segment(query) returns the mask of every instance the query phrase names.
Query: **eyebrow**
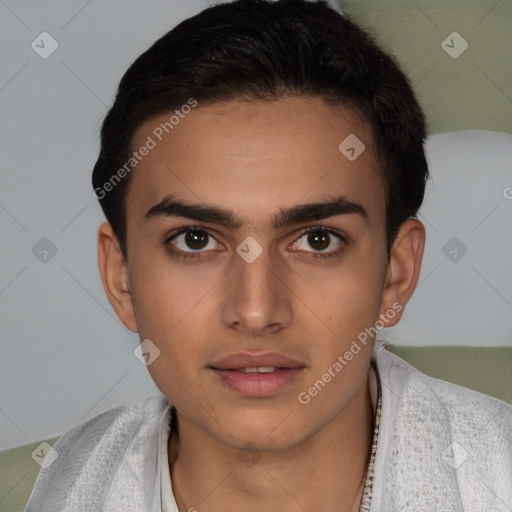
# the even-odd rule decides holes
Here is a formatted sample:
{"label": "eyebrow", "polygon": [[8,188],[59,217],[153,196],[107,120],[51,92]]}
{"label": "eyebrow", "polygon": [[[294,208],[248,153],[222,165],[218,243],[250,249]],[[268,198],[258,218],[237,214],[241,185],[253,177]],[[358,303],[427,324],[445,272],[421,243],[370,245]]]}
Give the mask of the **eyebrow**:
{"label": "eyebrow", "polygon": [[[144,216],[145,220],[150,220],[155,218],[178,217],[188,218],[203,222],[217,224],[233,229],[238,229],[245,224],[246,220],[229,210],[205,204],[197,204],[180,201],[171,196],[166,196],[160,202],[149,209]],[[271,220],[274,229],[278,229],[309,221],[320,220],[339,215],[355,214],[368,221],[368,214],[363,206],[342,196],[337,196],[326,202],[311,203],[299,205],[286,209],[281,209]]]}

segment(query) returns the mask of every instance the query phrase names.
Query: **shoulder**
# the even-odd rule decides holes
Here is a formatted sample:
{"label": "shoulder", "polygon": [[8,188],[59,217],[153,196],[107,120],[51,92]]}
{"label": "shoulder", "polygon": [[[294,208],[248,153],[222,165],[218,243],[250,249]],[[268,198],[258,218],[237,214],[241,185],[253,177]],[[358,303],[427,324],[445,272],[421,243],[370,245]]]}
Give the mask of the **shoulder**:
{"label": "shoulder", "polygon": [[[89,510],[101,510],[102,504],[96,502],[97,498],[108,499],[108,492],[116,487],[115,481],[123,480],[124,484],[128,484],[131,477],[141,488],[146,477],[155,480],[156,474],[155,460],[158,456],[158,438],[162,421],[170,405],[164,395],[152,395],[108,410],[76,426],[63,435],[54,445],[55,461],[40,470],[26,510],[69,510],[69,504],[76,500],[77,504],[87,496],[90,501]],[[135,475],[134,467],[139,473]]]}
{"label": "shoulder", "polygon": [[473,511],[476,498],[489,506],[486,510],[504,510],[502,500],[512,504],[512,406],[500,400],[454,384],[427,376],[397,356],[385,350],[374,353],[382,389],[382,412],[376,460],[375,502],[391,504],[381,510],[394,510],[414,503],[420,509],[460,510],[461,503],[464,510]]}
{"label": "shoulder", "polygon": [[485,423],[487,428],[494,424],[500,430],[506,429],[510,435],[512,424],[512,405],[498,399],[470,389],[426,375],[399,357],[386,350],[380,350],[375,355],[381,377],[389,391],[404,402],[422,404],[440,412],[449,412],[449,417],[451,424],[459,424],[467,428],[478,427]]}
{"label": "shoulder", "polygon": [[71,454],[75,460],[82,458],[81,456],[100,447],[106,451],[116,451],[116,447],[121,447],[141,429],[155,426],[155,423],[169,404],[166,398],[158,395],[153,395],[110,409],[82,423],[71,429],[58,440],[54,447],[60,457]]}

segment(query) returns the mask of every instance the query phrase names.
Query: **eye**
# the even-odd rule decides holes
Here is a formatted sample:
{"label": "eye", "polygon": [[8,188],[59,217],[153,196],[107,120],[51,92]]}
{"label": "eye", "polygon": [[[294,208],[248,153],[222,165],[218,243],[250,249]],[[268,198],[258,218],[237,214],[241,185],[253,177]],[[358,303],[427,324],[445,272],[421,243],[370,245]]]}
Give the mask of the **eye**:
{"label": "eye", "polygon": [[193,253],[204,252],[207,250],[212,250],[223,246],[217,242],[214,237],[204,230],[200,229],[185,228],[166,239],[166,244],[171,244],[180,251],[187,253]]}
{"label": "eye", "polygon": [[[296,251],[298,250],[313,253],[310,255],[317,257],[328,257],[337,255],[347,243],[345,237],[329,228],[325,228],[320,226],[321,227],[312,227],[300,235],[298,239],[292,244],[292,250]],[[308,246],[314,250],[308,250]]]}

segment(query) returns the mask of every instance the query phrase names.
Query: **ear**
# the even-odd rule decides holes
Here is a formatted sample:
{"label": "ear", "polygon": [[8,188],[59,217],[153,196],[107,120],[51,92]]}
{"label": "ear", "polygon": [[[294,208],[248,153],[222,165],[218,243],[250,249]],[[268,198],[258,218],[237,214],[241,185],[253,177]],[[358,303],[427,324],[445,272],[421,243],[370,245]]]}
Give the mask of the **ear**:
{"label": "ear", "polygon": [[[385,327],[390,327],[398,323],[405,307],[416,287],[419,276],[425,241],[425,229],[423,224],[415,219],[409,219],[402,224],[391,249],[381,303],[380,318]],[[393,316],[389,315],[390,310],[394,312]]]}
{"label": "ear", "polygon": [[120,321],[130,330],[134,333],[138,331],[127,267],[116,236],[110,224],[106,222],[100,225],[98,232],[98,263],[102,281],[105,292]]}

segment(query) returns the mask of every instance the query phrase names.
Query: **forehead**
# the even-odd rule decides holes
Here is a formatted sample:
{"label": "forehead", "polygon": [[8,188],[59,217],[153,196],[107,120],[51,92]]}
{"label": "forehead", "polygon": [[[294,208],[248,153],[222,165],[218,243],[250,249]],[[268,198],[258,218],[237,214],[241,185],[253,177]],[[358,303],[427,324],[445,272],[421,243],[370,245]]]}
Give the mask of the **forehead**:
{"label": "forehead", "polygon": [[384,186],[380,177],[369,128],[353,110],[344,106],[330,106],[319,98],[299,97],[289,97],[273,101],[230,101],[207,105],[198,104],[194,108],[168,112],[144,123],[137,131],[132,140],[132,149],[136,151],[145,146],[151,147],[133,170],[127,197],[127,215],[139,217],[166,195],[171,194],[192,202],[226,206],[235,211],[243,212],[255,225],[265,221],[265,214],[300,203],[315,202],[326,195],[341,194],[365,204],[370,214],[381,215],[385,204]]}

